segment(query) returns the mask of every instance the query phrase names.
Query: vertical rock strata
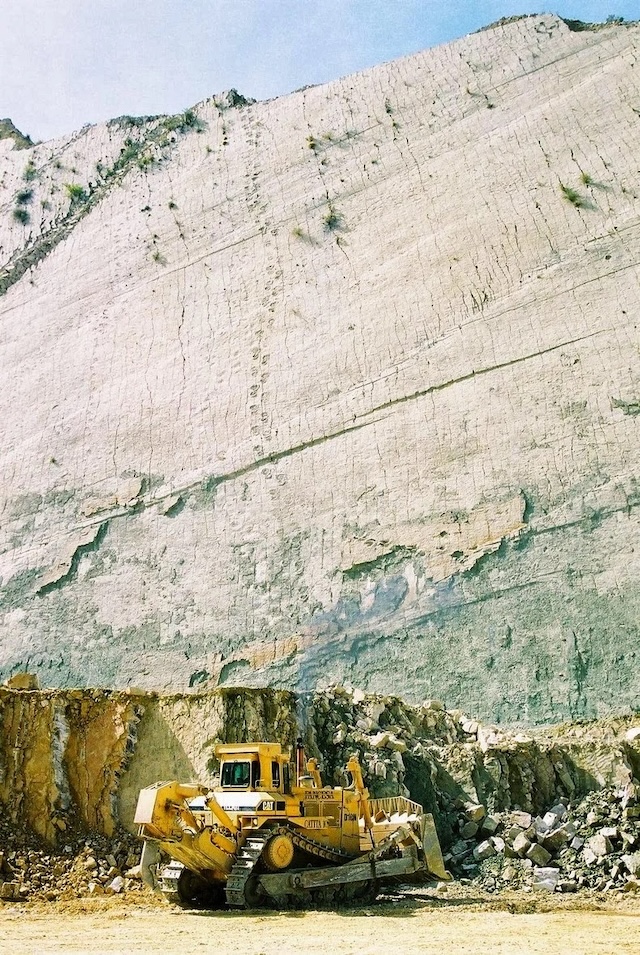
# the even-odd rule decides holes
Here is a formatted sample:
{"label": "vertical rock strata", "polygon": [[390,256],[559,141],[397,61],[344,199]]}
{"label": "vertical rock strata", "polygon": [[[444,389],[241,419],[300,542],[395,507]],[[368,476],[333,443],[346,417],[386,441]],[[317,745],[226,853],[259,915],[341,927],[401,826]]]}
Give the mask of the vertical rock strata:
{"label": "vertical rock strata", "polygon": [[[333,83],[255,105],[234,94],[212,98],[176,117],[122,118],[19,151],[11,138],[0,141],[0,674],[36,670],[46,685],[178,689],[239,684],[311,689],[323,681],[347,678],[371,691],[442,697],[487,719],[533,723],[637,707],[639,406],[638,341],[640,99],[637,90],[639,26],[619,25],[577,32],[555,16],[528,17]],[[99,782],[60,771],[32,804],[90,792],[95,824],[107,829],[111,817]],[[65,752],[104,747],[101,711],[88,706],[79,738],[61,711],[55,730]],[[135,705],[129,699],[120,716],[123,731],[99,759],[121,765]],[[50,702],[29,717],[48,721]]]}
{"label": "vertical rock strata", "polygon": [[119,777],[132,750],[139,713],[131,698],[111,694],[105,691],[23,692],[0,690],[0,718],[2,729],[0,784],[0,800],[5,806],[9,821],[29,828],[48,841],[53,841],[66,830],[68,821],[83,828],[97,830],[111,836],[117,821],[115,802]]}

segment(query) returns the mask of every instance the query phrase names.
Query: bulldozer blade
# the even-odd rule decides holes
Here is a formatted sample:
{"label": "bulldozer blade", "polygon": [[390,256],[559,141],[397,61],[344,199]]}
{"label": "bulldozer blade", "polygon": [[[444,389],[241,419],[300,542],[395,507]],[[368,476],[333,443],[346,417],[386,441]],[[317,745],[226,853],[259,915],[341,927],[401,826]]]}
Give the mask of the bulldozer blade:
{"label": "bulldozer blade", "polygon": [[159,848],[152,842],[145,840],[143,844],[140,863],[141,877],[144,883],[155,891],[158,891],[157,867],[161,857]]}
{"label": "bulldozer blade", "polygon": [[441,849],[433,817],[430,813],[423,814],[422,837],[422,842],[426,866],[430,874],[441,881],[451,881],[452,877],[445,867]]}

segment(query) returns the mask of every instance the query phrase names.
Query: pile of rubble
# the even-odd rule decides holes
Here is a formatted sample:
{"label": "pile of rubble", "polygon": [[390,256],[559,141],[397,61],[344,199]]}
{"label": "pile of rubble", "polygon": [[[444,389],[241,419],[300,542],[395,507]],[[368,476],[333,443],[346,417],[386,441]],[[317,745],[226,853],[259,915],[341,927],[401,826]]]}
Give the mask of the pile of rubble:
{"label": "pile of rubble", "polygon": [[571,892],[581,889],[640,891],[640,785],[632,783],[622,788],[592,792],[574,806],[565,798],[540,817],[518,810],[487,815],[484,806],[467,804],[459,814],[459,836],[444,859],[458,877],[471,879],[490,891],[509,886]]}
{"label": "pile of rubble", "polygon": [[82,836],[55,850],[42,844],[30,834],[17,832],[4,825],[0,829],[0,836],[4,850],[0,852],[0,901],[53,901],[101,895],[116,895],[141,891],[143,885],[139,877],[140,842],[128,833],[121,832],[112,840],[96,834]]}
{"label": "pile of rubble", "polygon": [[421,757],[430,749],[436,749],[456,742],[464,737],[453,715],[448,712],[440,701],[430,700],[417,707],[409,706],[396,697],[367,695],[362,691],[346,686],[333,686],[322,693],[311,696],[303,702],[309,712],[301,717],[301,721],[311,738],[312,748],[316,747],[326,768],[333,774],[333,782],[340,782],[340,774],[350,754],[357,750],[366,773],[371,792],[377,796],[394,795],[398,793],[410,795],[404,783],[407,771],[404,754],[411,752]]}
{"label": "pile of rubble", "polygon": [[[369,696],[349,686],[334,686],[309,700],[311,743],[318,748],[327,781],[342,782],[340,774],[351,752],[358,751],[371,796],[385,796],[401,792],[415,799],[434,815],[447,865],[456,877],[470,880],[492,891],[505,887],[541,888],[569,892],[580,888],[633,890],[640,886],[640,728],[635,717],[590,723],[584,721],[549,730],[522,732],[481,724],[458,711],[449,711],[436,699],[412,707],[395,697]],[[587,792],[599,784],[599,791]]]}

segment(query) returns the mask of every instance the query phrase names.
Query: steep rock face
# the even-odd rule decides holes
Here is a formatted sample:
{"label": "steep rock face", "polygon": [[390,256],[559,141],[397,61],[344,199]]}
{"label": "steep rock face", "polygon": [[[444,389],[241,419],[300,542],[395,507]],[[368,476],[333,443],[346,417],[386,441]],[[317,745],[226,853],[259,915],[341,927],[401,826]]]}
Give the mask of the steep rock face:
{"label": "steep rock face", "polygon": [[363,694],[338,686],[326,692],[299,696],[284,691],[222,688],[208,693],[164,696],[135,692],[87,690],[19,691],[0,687],[0,801],[7,824],[29,828],[51,843],[63,843],[82,832],[93,831],[111,836],[119,825],[134,831],[134,812],[140,789],[164,778],[212,784],[217,767],[213,746],[218,742],[276,741],[291,747],[301,734],[308,754],[318,757],[326,783],[345,785],[344,768],[353,751],[359,754],[366,783],[373,797],[407,793],[434,814],[445,845],[453,836],[460,804],[482,802],[491,812],[515,807],[539,813],[563,795],[573,799],[604,786],[624,786],[640,779],[640,737],[629,718],[617,718],[601,724],[566,726],[526,735],[483,725],[432,700],[414,708],[396,697]]}
{"label": "steep rock face", "polygon": [[532,722],[632,708],[638,701],[638,285],[640,102],[637,91],[639,26],[576,32],[554,16],[521,19],[343,80],[256,105],[235,94],[211,99],[180,116],[119,120],[19,152],[0,141],[0,440],[0,671],[6,675],[27,666],[51,686],[103,685],[166,688],[237,683],[308,688],[345,677],[369,690],[442,697],[492,720]]}

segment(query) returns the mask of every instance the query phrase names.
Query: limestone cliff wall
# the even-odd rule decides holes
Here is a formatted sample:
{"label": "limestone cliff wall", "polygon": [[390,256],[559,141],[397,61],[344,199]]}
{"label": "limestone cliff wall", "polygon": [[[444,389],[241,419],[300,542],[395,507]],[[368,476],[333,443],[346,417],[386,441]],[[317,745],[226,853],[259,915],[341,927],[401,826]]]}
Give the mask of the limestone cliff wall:
{"label": "limestone cliff wall", "polygon": [[638,25],[575,32],[555,16],[524,18],[336,82],[255,105],[234,94],[213,98],[177,117],[121,119],[25,150],[0,141],[0,674],[29,668],[47,685],[178,688],[242,684],[307,688],[344,678],[373,691],[442,697],[491,720],[536,722],[629,709],[638,705],[639,243]]}

